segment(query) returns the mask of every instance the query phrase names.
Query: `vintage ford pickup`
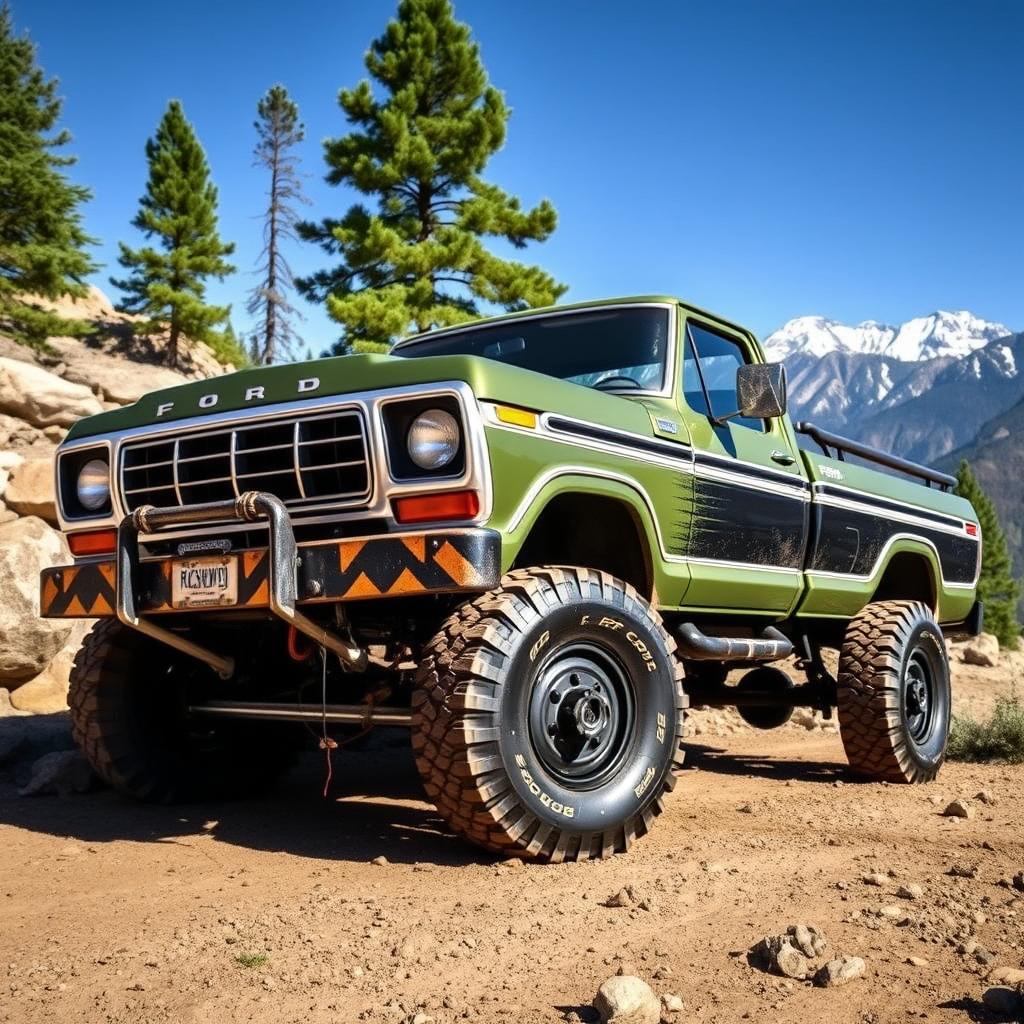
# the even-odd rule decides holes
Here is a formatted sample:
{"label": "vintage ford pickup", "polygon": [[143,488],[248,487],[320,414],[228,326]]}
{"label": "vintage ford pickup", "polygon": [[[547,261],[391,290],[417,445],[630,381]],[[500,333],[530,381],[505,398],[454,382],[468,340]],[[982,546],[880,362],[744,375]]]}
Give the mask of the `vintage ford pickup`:
{"label": "vintage ford pickup", "polygon": [[[675,780],[687,705],[732,706],[761,729],[783,725],[796,705],[837,712],[851,768],[878,779],[913,782],[932,780],[944,759],[950,712],[950,679],[943,634],[978,632],[982,619],[976,593],[981,541],[976,514],[943,475],[787,418],[784,368],[767,362],[750,331],[671,297],[639,297],[512,314],[407,338],[387,356],[359,355],[249,370],[173,388],[77,423],[57,453],[60,517],[75,561],[41,577],[43,615],[99,618],[76,659],[70,698],[75,735],[99,774],[123,792],[155,801],[251,788],[271,781],[312,727],[321,746],[376,725],[407,726],[425,789],[453,830],[495,852],[547,860],[609,856],[649,829]],[[793,655],[804,682],[771,665]],[[841,652],[834,677],[821,659],[823,647]]]}

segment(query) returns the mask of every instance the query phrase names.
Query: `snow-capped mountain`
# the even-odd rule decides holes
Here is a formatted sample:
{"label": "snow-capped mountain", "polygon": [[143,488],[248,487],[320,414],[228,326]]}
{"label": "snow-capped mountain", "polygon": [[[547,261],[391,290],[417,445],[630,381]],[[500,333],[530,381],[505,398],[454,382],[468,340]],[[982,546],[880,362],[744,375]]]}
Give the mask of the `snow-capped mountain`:
{"label": "snow-capped mountain", "polygon": [[956,312],[939,311],[927,316],[915,318],[897,326],[884,325],[876,321],[865,321],[853,327],[818,315],[794,318],[765,339],[764,346],[771,359],[787,359],[797,354],[821,357],[833,352],[882,356],[904,362],[916,362],[947,356],[958,358],[1012,333],[1006,325],[985,320],[965,310]]}

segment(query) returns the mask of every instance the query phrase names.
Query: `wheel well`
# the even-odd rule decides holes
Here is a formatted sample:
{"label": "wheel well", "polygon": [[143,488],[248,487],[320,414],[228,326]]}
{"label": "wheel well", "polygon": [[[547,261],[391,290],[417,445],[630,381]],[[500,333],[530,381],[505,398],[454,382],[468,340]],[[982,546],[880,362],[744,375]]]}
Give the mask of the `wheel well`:
{"label": "wheel well", "polygon": [[516,557],[513,568],[543,565],[577,565],[605,571],[635,587],[641,594],[650,599],[653,595],[653,578],[650,555],[644,532],[635,512],[624,502],[604,496],[587,494],[563,494],[555,497],[548,503],[535,523]]}
{"label": "wheel well", "polygon": [[931,564],[924,555],[912,552],[900,552],[892,557],[887,566],[872,598],[873,601],[892,600],[917,600],[923,602],[934,612],[937,605],[937,593]]}

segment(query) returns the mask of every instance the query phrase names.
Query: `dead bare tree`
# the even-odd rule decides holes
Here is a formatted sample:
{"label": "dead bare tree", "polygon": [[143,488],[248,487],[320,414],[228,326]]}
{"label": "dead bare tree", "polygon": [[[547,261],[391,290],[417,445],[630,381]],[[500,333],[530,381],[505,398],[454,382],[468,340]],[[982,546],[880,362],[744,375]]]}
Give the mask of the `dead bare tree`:
{"label": "dead bare tree", "polygon": [[308,202],[302,191],[297,157],[293,149],[304,137],[304,125],[299,121],[299,109],[282,85],[274,85],[258,102],[258,118],[254,123],[258,138],[254,153],[254,165],[266,168],[270,173],[268,204],[264,217],[263,246],[257,271],[261,282],[251,291],[246,310],[257,321],[252,354],[255,362],[269,364],[294,354],[301,341],[294,326],[294,319],[303,319],[289,298],[294,288],[293,274],[283,252],[283,243],[295,238],[296,204]]}

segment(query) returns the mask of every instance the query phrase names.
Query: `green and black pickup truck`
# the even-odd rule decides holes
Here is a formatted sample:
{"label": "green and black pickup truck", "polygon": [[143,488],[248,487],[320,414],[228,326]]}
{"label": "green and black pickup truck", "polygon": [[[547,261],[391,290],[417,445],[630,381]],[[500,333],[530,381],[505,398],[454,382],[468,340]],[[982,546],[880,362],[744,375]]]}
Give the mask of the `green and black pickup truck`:
{"label": "green and black pickup truck", "polygon": [[[951,713],[946,636],[979,632],[982,610],[975,597],[981,545],[977,515],[942,474],[787,418],[784,368],[766,361],[751,332],[671,297],[636,297],[511,314],[407,338],[386,355],[358,355],[254,369],[171,388],[77,423],[57,452],[59,511],[75,563],[45,571],[40,586],[44,616],[99,618],[76,658],[69,700],[76,737],[100,776],[125,793],[156,801],[243,790],[272,781],[312,730],[326,749],[375,725],[407,727],[427,794],[454,830],[494,852],[550,860],[604,856],[625,849],[654,824],[680,761],[686,707],[731,706],[761,729],[784,725],[796,705],[837,713],[851,768],[873,778],[917,783],[933,779],[943,762]],[[795,655],[801,681],[771,664]],[[822,662],[823,647],[840,650],[836,675]]]}

